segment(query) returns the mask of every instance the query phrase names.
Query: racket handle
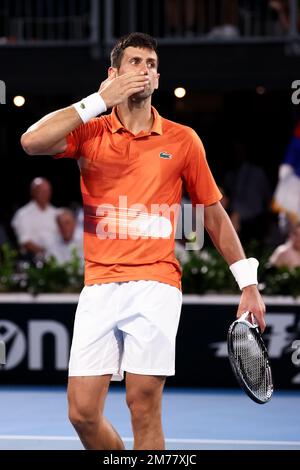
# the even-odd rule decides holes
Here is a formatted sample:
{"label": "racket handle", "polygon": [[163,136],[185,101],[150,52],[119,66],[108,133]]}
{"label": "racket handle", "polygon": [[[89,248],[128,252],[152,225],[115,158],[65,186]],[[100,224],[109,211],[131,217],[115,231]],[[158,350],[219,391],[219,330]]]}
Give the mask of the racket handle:
{"label": "racket handle", "polygon": [[[256,321],[255,317],[251,312],[247,311],[246,311],[239,317],[238,321],[242,321],[248,323],[249,325],[250,326],[256,328],[258,327],[258,325]],[[247,320],[247,317],[250,316],[251,321]]]}

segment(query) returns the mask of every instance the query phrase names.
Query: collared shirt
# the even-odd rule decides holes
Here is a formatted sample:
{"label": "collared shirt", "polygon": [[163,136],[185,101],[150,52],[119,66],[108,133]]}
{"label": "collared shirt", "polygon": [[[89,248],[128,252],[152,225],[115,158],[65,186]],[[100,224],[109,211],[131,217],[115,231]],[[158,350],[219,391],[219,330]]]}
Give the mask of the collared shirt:
{"label": "collared shirt", "polygon": [[67,136],[67,149],[55,158],[68,157],[77,159],[80,167],[81,175],[81,186],[84,208],[84,233],[85,283],[89,284],[138,280],[157,280],[180,288],[181,271],[180,266],[174,254],[174,237],[176,221],[182,193],[182,183],[185,183],[194,204],[210,205],[220,200],[221,195],[210,171],[201,140],[192,129],[161,117],[152,106],[153,122],[151,130],[134,135],[122,125],[114,108],[111,114],[102,116],[80,126]]}
{"label": "collared shirt", "polygon": [[12,220],[12,226],[15,231],[19,245],[21,245],[30,241],[43,248],[45,248],[55,237],[58,233],[58,229],[56,220],[57,212],[56,208],[49,204],[45,209],[41,209],[36,202],[32,200],[29,203],[17,210]]}
{"label": "collared shirt", "polygon": [[64,241],[60,233],[46,247],[46,251],[45,254],[46,258],[54,257],[59,264],[64,264],[64,263],[72,261],[74,254],[78,257],[80,262],[81,266],[83,266],[83,242],[81,233],[79,231],[75,231],[73,238],[68,242]]}

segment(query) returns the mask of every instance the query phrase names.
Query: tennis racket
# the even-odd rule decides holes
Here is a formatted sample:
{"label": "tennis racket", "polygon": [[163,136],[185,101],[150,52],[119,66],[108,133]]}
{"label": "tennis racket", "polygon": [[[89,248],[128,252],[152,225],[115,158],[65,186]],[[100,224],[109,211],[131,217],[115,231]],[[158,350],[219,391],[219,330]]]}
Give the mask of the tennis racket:
{"label": "tennis racket", "polygon": [[[273,392],[273,386],[272,375],[267,350],[264,343],[258,326],[253,319],[253,315],[249,312],[245,312],[242,316],[230,325],[227,338],[228,354],[229,360],[238,382],[252,400],[259,404],[263,404],[267,402],[271,399]],[[247,319],[250,315],[252,322]]]}

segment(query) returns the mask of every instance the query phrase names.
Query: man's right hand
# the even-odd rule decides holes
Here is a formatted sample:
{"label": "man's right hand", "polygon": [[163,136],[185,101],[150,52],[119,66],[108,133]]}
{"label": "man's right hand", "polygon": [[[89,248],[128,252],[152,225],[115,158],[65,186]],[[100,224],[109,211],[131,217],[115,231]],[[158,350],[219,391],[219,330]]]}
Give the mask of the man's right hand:
{"label": "man's right hand", "polygon": [[98,92],[101,96],[105,102],[107,109],[117,105],[121,103],[127,99],[132,95],[139,92],[143,91],[145,87],[149,82],[148,76],[143,72],[135,73],[137,72],[129,72],[119,76],[113,74],[109,77],[103,82],[102,82]]}

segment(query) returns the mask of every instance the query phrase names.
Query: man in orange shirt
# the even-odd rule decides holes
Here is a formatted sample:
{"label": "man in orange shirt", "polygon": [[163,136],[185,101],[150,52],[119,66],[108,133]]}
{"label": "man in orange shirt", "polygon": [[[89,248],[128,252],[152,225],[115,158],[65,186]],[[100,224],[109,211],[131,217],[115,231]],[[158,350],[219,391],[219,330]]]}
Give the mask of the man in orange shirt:
{"label": "man in orange shirt", "polygon": [[[126,370],[126,400],[131,413],[135,449],[164,449],[164,439],[161,420],[161,399],[166,376],[174,375],[175,341],[181,308],[180,267],[174,255],[174,236],[176,220],[176,208],[181,199],[182,181],[186,185],[193,203],[204,205],[205,226],[215,244],[228,263],[242,291],[237,316],[248,310],[254,313],[263,331],[265,307],[257,288],[257,275],[252,260],[247,260],[237,236],[227,215],[219,201],[221,196],[208,166],[202,142],[192,129],[162,118],[151,105],[151,97],[159,82],[156,40],[143,33],[132,33],[119,41],[113,49],[107,80],[101,84],[99,91],[64,109],[51,113],[29,128],[20,141],[29,155],[46,154],[77,159],[81,173],[81,185],[85,217],[84,231],[85,271],[85,286],[81,294],[76,314],[69,369],[68,397],[70,418],[86,449],[123,449],[124,445],[119,435],[103,415],[104,403],[111,378],[120,379]],[[111,114],[94,119],[108,108],[113,108]]]}

